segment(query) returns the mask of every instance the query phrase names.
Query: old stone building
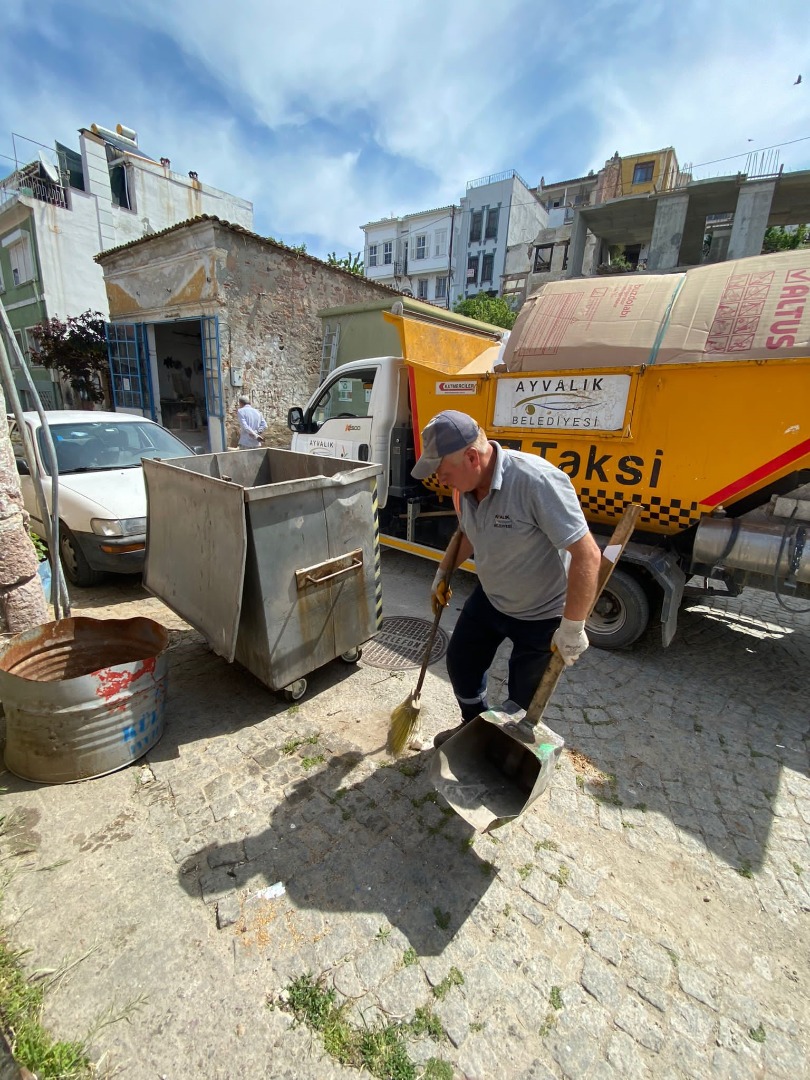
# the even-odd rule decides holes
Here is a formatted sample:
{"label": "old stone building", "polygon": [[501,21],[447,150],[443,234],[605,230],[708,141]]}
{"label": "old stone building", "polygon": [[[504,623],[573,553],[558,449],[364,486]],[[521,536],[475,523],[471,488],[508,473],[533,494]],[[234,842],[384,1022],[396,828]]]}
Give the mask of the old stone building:
{"label": "old stone building", "polygon": [[268,445],[289,446],[286,418],[290,405],[303,405],[318,384],[324,346],[320,311],[390,297],[393,304],[399,293],[214,217],[203,216],[98,255],[109,301],[112,386],[115,408],[143,412],[175,431],[190,445],[215,451],[236,444],[235,408],[238,396],[245,393],[268,420]]}

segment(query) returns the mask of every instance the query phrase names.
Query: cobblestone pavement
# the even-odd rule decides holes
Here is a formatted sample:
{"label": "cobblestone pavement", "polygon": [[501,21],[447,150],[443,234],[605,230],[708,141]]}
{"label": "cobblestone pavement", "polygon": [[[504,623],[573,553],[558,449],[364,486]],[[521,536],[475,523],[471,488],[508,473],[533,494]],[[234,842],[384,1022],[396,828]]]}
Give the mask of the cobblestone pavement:
{"label": "cobblestone pavement", "polygon": [[[810,796],[807,691],[810,619],[787,613],[766,593],[718,599],[684,610],[676,642],[663,651],[653,630],[633,649],[610,654],[591,649],[560,684],[545,719],[568,743],[550,790],[522,819],[490,836],[476,836],[434,793],[426,774],[429,750],[391,764],[382,750],[390,710],[407,695],[416,674],[333,664],[312,676],[307,698],[290,707],[245,672],[213,655],[199,636],[133,583],[82,592],[74,610],[105,617],[147,613],[172,628],[168,729],[152,753],[128,769],[79,785],[44,788],[3,773],[7,884],[2,918],[37,968],[69,967],[48,997],[48,1020],[59,1033],[78,1035],[105,1011],[143,997],[132,1019],[106,1027],[92,1043],[105,1064],[123,1078],[339,1077],[357,1074],[325,1056],[319,1040],[278,1005],[281,992],[300,974],[322,975],[360,1024],[403,1018],[429,1006],[442,1023],[444,1039],[413,1038],[408,1052],[419,1068],[432,1057],[451,1063],[456,1078],[804,1077],[810,1075]],[[403,555],[384,553],[385,612],[423,615],[432,567]],[[440,661],[430,672],[423,695],[427,736],[454,721],[452,696]],[[448,624],[470,586],[460,582]],[[498,656],[493,699],[506,670]],[[280,881],[282,895],[257,895]]]}

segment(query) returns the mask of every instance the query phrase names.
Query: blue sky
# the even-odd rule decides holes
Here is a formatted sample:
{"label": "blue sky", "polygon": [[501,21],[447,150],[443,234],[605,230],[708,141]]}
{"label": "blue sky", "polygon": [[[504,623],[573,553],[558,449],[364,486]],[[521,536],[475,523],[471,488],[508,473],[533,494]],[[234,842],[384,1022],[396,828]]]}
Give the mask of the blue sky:
{"label": "blue sky", "polygon": [[[13,156],[11,132],[51,146],[55,139],[77,147],[77,128],[95,123],[112,128],[119,122],[136,129],[144,153],[169,157],[176,172],[196,171],[202,181],[254,201],[256,232],[307,245],[313,255],[361,249],[363,222],[457,202],[471,179],[515,168],[532,186],[596,171],[615,150],[629,154],[673,144],[682,165],[731,159],[695,169],[700,177],[743,170],[748,152],[777,144],[784,169],[810,168],[810,22],[806,0],[772,0],[767,5],[735,0],[446,0],[441,4],[412,0],[405,6],[360,0],[230,0],[135,0],[117,10],[102,0],[5,0],[0,45],[0,154]],[[0,156],[0,176],[12,164]]]}

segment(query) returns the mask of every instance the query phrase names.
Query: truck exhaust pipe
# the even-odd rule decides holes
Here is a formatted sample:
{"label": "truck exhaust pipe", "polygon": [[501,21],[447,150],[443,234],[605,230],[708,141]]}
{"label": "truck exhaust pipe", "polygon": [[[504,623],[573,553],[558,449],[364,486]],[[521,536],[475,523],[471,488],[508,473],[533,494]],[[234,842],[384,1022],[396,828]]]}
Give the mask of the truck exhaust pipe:
{"label": "truck exhaust pipe", "polygon": [[808,524],[800,521],[793,522],[751,523],[738,519],[704,517],[698,526],[693,549],[692,572],[700,574],[707,568],[719,567],[761,575],[784,582],[808,584],[810,580],[810,546],[807,542]]}

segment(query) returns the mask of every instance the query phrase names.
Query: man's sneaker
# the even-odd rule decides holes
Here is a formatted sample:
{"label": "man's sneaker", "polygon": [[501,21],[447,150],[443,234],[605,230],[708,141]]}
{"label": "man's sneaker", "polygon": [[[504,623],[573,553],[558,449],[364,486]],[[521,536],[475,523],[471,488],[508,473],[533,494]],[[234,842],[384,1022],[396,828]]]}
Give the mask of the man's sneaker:
{"label": "man's sneaker", "polygon": [[433,744],[434,748],[438,748],[463,728],[465,722],[462,722],[455,727],[441,731],[434,737]]}

